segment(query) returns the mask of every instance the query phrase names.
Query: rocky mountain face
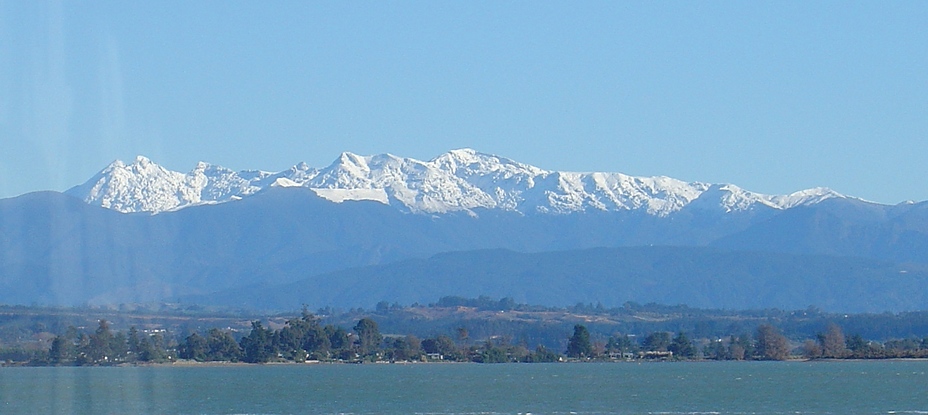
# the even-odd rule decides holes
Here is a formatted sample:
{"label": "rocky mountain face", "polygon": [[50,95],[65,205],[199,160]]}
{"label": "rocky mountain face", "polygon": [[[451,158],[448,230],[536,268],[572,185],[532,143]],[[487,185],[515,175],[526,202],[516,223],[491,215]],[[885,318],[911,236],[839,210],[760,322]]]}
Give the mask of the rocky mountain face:
{"label": "rocky mountain face", "polygon": [[328,167],[321,169],[312,168],[303,163],[281,172],[246,171],[238,172],[201,162],[188,174],[170,171],[141,156],[130,165],[117,160],[85,183],[65,192],[92,204],[123,212],[143,212],[158,213],[197,205],[228,202],[250,196],[269,187],[304,187],[333,202],[349,200],[374,200],[411,213],[437,214],[485,209],[532,214],[564,214],[595,211],[638,211],[663,218],[690,205],[723,212],[750,210],[757,206],[786,209],[844,196],[825,188],[804,190],[789,195],[775,196],[754,193],[729,184],[688,183],[667,177],[633,177],[618,173],[581,173],[550,171],[469,149],[458,149],[441,155],[427,162],[390,155],[360,156],[345,152]]}

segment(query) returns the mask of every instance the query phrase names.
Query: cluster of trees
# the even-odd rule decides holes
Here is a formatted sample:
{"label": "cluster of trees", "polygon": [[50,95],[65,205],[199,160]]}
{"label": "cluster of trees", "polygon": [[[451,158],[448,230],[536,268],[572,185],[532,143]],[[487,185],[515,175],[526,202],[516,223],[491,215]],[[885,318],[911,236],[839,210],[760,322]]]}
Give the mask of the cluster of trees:
{"label": "cluster of trees", "polygon": [[654,356],[665,357],[673,357],[677,359],[689,359],[697,357],[697,348],[694,342],[688,338],[685,333],[679,332],[673,336],[668,332],[652,332],[645,337],[640,345],[628,335],[622,335],[618,334],[611,336],[605,344],[591,342],[588,330],[584,325],[575,325],[573,334],[569,339],[566,353],[567,357],[581,359],[627,359],[631,357],[642,357],[646,358]]}
{"label": "cluster of trees", "polygon": [[845,336],[842,329],[837,324],[829,324],[825,332],[818,333],[815,340],[806,340],[802,345],[801,350],[804,357],[812,359],[821,358],[842,358],[865,359],[900,358],[928,358],[928,337],[919,340],[913,339],[892,340],[882,343],[868,341],[858,334]]}
{"label": "cluster of trees", "polygon": [[[435,353],[454,360],[499,361],[532,361],[548,359],[550,353],[567,355],[568,342],[575,324],[580,321],[588,330],[592,351],[583,353],[584,358],[598,358],[665,350],[677,357],[728,359],[782,358],[785,347],[787,356],[814,358],[868,358],[927,357],[928,311],[893,314],[831,314],[812,307],[802,310],[762,310],[744,311],[696,309],[681,305],[638,304],[630,302],[621,307],[607,308],[600,304],[579,304],[569,307],[547,307],[515,303],[512,299],[448,297],[426,306],[380,302],[374,310],[353,309],[347,312],[325,308],[316,313],[324,326],[288,321],[294,314],[259,317],[252,314],[164,306],[142,310],[127,306],[118,310],[98,308],[55,308],[0,305],[0,362],[38,362],[44,364],[103,364],[109,362],[161,361],[182,354],[201,360],[246,360],[241,339],[254,330],[253,344],[273,343],[268,352],[256,353],[269,347],[249,347],[253,354],[247,360],[279,359],[300,359],[294,351],[305,350],[310,359],[347,359],[357,353],[351,328],[362,318],[375,319],[384,333],[400,333],[404,336],[385,336],[377,347],[380,358],[396,360]],[[111,331],[114,343],[105,351],[105,332],[96,333],[100,319],[126,331],[122,334]],[[766,341],[780,337],[757,333],[760,325],[774,326],[789,342]],[[129,333],[131,326],[160,330],[157,335],[149,330],[138,331],[130,348]],[[294,334],[309,336],[302,348],[294,347]],[[255,331],[250,321],[261,318],[262,330]],[[337,346],[344,336],[350,336],[351,346]],[[847,335],[827,326],[837,322]],[[758,354],[758,339],[763,340],[762,354]],[[50,353],[54,338],[56,359]],[[461,337],[458,330],[466,328],[467,336]],[[433,346],[443,340],[441,351]],[[197,330],[187,345],[186,337]],[[278,330],[282,338],[273,337]],[[545,346],[541,354],[537,345]],[[101,363],[98,356],[108,357]]]}
{"label": "cluster of trees", "polygon": [[355,328],[356,345],[350,339],[350,334],[340,327],[329,325],[322,327],[312,315],[304,312],[302,317],[288,320],[285,327],[279,330],[266,329],[260,321],[253,322],[250,333],[237,340],[233,332],[213,328],[202,334],[195,332],[179,342],[172,338],[166,338],[160,333],[142,333],[132,326],[127,333],[112,331],[107,320],[100,320],[98,328],[92,333],[79,333],[71,326],[65,334],[55,336],[47,353],[32,354],[30,363],[36,365],[114,365],[126,363],[164,362],[178,358],[202,361],[221,361],[263,363],[275,360],[287,360],[302,361],[310,357],[343,359],[371,354],[382,339],[375,322],[369,319],[362,319]]}
{"label": "cluster of trees", "polygon": [[789,358],[792,350],[789,340],[775,327],[768,324],[762,324],[757,329],[754,338],[745,333],[739,336],[731,336],[727,339],[716,339],[708,343],[703,351],[705,358],[717,360],[785,360]]}
{"label": "cluster of trees", "polygon": [[306,360],[351,359],[370,355],[372,349],[371,344],[380,342],[382,338],[376,323],[370,319],[362,319],[354,329],[356,334],[352,335],[342,328],[334,325],[321,325],[318,319],[310,313],[304,311],[301,317],[287,320],[284,327],[278,330],[264,327],[260,321],[252,322],[250,334],[241,338],[237,344],[229,334],[212,328],[205,336],[195,332],[185,338],[179,348],[179,358],[201,361],[240,361],[250,363],[263,363],[279,360],[284,360],[301,362]]}
{"label": "cluster of trees", "polygon": [[547,307],[517,303],[507,298],[496,300],[485,296],[474,298],[449,296],[427,305],[404,306],[394,303],[381,302],[374,310],[353,310],[347,313],[329,309],[321,309],[317,314],[325,316],[326,321],[348,327],[362,317],[371,317],[376,319],[385,332],[413,334],[422,337],[438,333],[449,333],[458,327],[467,327],[473,337],[509,336],[518,342],[533,345],[542,344],[546,347],[564,352],[565,339],[578,321],[587,326],[594,339],[604,341],[614,332],[627,333],[641,341],[647,334],[655,332],[684,333],[696,341],[700,350],[708,339],[728,339],[732,334],[739,336],[744,333],[755,334],[759,325],[768,324],[777,328],[792,341],[800,343],[806,339],[813,339],[831,322],[837,322],[849,333],[857,333],[864,338],[885,342],[891,339],[921,338],[928,333],[928,311],[893,314],[839,314],[827,313],[813,307],[800,310],[712,310],[691,308],[684,305],[671,306],[628,302],[620,307],[607,308],[600,304],[578,304],[567,307]]}
{"label": "cluster of trees", "polygon": [[214,329],[205,336],[195,333],[187,336],[179,346],[179,358],[201,361],[239,361],[251,363],[264,363],[274,361],[287,361],[300,362],[308,360],[361,362],[366,361],[411,361],[434,360],[469,361],[485,363],[557,361],[561,356],[540,346],[530,353],[524,346],[509,344],[508,339],[490,339],[470,346],[467,330],[462,328],[457,331],[457,342],[445,334],[421,340],[414,335],[396,336],[386,336],[381,333],[377,322],[370,318],[361,318],[349,333],[340,327],[332,325],[321,325],[318,319],[305,311],[301,317],[287,320],[283,328],[276,330],[265,328],[260,321],[253,322],[250,333],[241,339],[237,347],[228,347],[228,341],[221,341],[226,334]]}
{"label": "cluster of trees", "polygon": [[68,365],[106,365],[139,362],[162,362],[173,358],[171,351],[175,345],[171,340],[167,340],[159,333],[142,333],[134,326],[129,329],[128,333],[118,332],[114,334],[106,320],[100,320],[97,329],[92,333],[78,333],[76,328],[70,326],[66,333],[53,337],[49,351],[33,357],[33,364]]}
{"label": "cluster of trees", "polygon": [[866,340],[858,334],[845,336],[840,326],[831,322],[824,332],[817,333],[814,339],[807,339],[796,348],[778,329],[770,325],[759,326],[754,340],[746,336],[732,337],[726,340],[718,339],[703,348],[704,356],[709,359],[728,360],[756,359],[775,360],[783,360],[793,357],[810,359],[866,359],[903,358],[928,358],[928,337],[921,339],[890,340],[882,343]]}
{"label": "cluster of trees", "polygon": [[[604,345],[592,343],[586,327],[577,325],[568,343],[567,357],[591,359],[624,357],[629,355],[641,357],[652,356],[649,352],[670,352],[673,359],[752,360],[784,360],[795,357],[810,359],[830,358],[835,359],[928,358],[928,337],[921,339],[892,340],[882,343],[864,340],[860,335],[845,336],[839,326],[832,323],[814,339],[805,340],[799,347],[794,347],[792,342],[775,327],[765,323],[758,327],[753,337],[747,334],[711,340],[706,339],[700,348],[681,331],[672,337],[670,332],[654,332],[647,335],[639,345],[627,335],[613,335]],[[653,356],[669,356],[657,353]]]}
{"label": "cluster of trees", "polygon": [[126,363],[171,361],[176,358],[204,361],[223,361],[257,363],[277,361],[411,361],[444,360],[489,363],[518,362],[552,362],[566,360],[610,360],[638,358],[738,360],[783,360],[793,357],[818,358],[928,358],[928,338],[893,340],[881,343],[864,340],[860,335],[845,336],[839,325],[830,324],[813,338],[800,342],[791,341],[772,324],[760,324],[754,333],[722,338],[692,340],[685,332],[654,331],[641,338],[625,334],[617,334],[607,337],[593,333],[584,324],[575,324],[572,335],[565,339],[566,349],[554,350],[539,344],[531,350],[524,340],[516,341],[506,336],[491,336],[472,341],[466,328],[458,327],[451,336],[443,334],[421,340],[413,335],[383,335],[376,321],[369,317],[360,318],[350,331],[332,324],[323,325],[318,318],[304,310],[301,316],[289,319],[278,329],[267,328],[259,321],[252,322],[250,332],[244,336],[232,331],[213,328],[205,332],[194,332],[180,340],[157,333],[141,332],[132,326],[126,333],[112,331],[107,320],[101,320],[93,332],[80,333],[73,327],[53,338],[47,351],[30,356],[31,363],[39,365],[110,365]]}

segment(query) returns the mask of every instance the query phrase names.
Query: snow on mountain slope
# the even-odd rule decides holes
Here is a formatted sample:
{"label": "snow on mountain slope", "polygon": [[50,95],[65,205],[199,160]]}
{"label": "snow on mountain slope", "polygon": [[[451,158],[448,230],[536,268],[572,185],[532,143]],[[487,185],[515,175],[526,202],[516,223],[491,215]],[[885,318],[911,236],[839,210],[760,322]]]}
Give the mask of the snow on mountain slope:
{"label": "snow on mountain slope", "polygon": [[201,162],[188,174],[170,171],[142,156],[138,156],[132,164],[126,164],[117,160],[82,185],[69,189],[66,193],[80,198],[88,203],[127,213],[134,212],[149,212],[156,213],[199,204],[225,202],[252,194],[260,190],[262,180],[271,175],[265,172],[243,172],[237,173],[225,168]]}
{"label": "snow on mountain slope", "polygon": [[667,177],[635,177],[617,173],[582,173],[549,171],[504,158],[467,149],[457,149],[425,162],[391,155],[361,156],[345,152],[327,168],[318,170],[302,163],[282,172],[244,171],[238,172],[201,162],[188,174],[170,171],[140,156],[130,165],[117,160],[85,183],[65,192],[89,203],[124,212],[144,212],[157,213],[196,205],[231,201],[250,196],[269,186],[299,186],[312,189],[320,196],[337,203],[349,200],[375,200],[408,212],[433,214],[480,209],[497,209],[528,214],[537,213],[564,214],[576,212],[632,210],[663,217],[689,206],[726,212],[747,210],[759,205],[781,210],[816,203],[826,199],[844,196],[825,188],[808,189],[788,195],[767,195],[750,192],[729,184],[689,183]]}

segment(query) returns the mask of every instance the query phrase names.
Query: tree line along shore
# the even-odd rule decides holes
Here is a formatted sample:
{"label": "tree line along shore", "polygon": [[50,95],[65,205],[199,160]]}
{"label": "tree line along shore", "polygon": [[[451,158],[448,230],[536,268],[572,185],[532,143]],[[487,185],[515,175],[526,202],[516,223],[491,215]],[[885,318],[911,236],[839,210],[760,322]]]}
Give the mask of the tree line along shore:
{"label": "tree line along shore", "polygon": [[289,318],[277,329],[267,327],[259,320],[251,321],[249,330],[211,328],[179,336],[164,330],[140,330],[133,326],[126,330],[113,330],[107,320],[100,320],[94,330],[71,327],[49,339],[47,348],[0,348],[0,360],[5,365],[54,366],[101,366],[182,362],[236,362],[257,364],[279,362],[473,362],[482,363],[659,360],[756,360],[928,358],[928,337],[900,339],[879,342],[865,339],[857,334],[846,335],[839,324],[829,323],[825,329],[806,339],[789,339],[773,324],[759,324],[754,331],[721,337],[692,339],[686,332],[652,331],[643,336],[615,333],[608,336],[592,335],[586,324],[576,324],[564,341],[565,347],[556,349],[539,344],[531,346],[523,339],[514,339],[509,336],[491,336],[472,338],[467,328],[462,326],[444,334],[420,338],[412,334],[383,334],[375,318],[362,317],[349,330],[337,324],[326,324],[304,309],[300,316]]}

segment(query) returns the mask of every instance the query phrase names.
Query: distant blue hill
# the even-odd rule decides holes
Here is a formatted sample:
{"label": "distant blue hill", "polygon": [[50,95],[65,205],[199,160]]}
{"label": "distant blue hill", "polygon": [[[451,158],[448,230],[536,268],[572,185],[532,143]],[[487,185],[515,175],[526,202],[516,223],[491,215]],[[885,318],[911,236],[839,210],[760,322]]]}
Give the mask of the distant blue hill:
{"label": "distant blue hill", "polygon": [[600,303],[607,307],[620,306],[629,300],[640,303],[682,304],[702,308],[745,310],[762,308],[803,309],[811,305],[830,311],[871,312],[928,309],[928,266],[903,266],[876,260],[826,256],[755,252],[728,252],[706,247],[630,247],[532,253],[520,253],[499,249],[448,253],[384,265],[363,267],[314,276],[292,283],[279,285],[261,284],[241,289],[234,289],[207,296],[184,298],[187,302],[228,305],[250,308],[296,309],[301,306],[370,307],[380,301],[427,304],[437,298],[454,295],[473,297],[484,295],[495,298],[509,297],[519,303],[567,306],[579,303]]}
{"label": "distant blue hill", "polygon": [[[518,302],[558,305],[582,302],[621,304],[625,301],[679,303],[702,307],[805,307],[812,304],[829,310],[863,311],[928,309],[921,270],[928,264],[928,203],[884,206],[841,197],[783,211],[763,206],[722,215],[717,211],[689,207],[664,217],[628,211],[535,215],[489,210],[432,215],[410,214],[376,201],[330,202],[308,189],[272,187],[241,200],[214,205],[195,206],[171,212],[126,214],[90,205],[58,192],[40,192],[0,201],[0,302],[8,304],[113,304],[197,299],[232,306],[244,304],[257,308],[290,307],[294,304],[370,306],[381,300],[393,302],[431,301],[443,295],[524,296]],[[302,299],[279,296],[280,289],[302,295]]]}

